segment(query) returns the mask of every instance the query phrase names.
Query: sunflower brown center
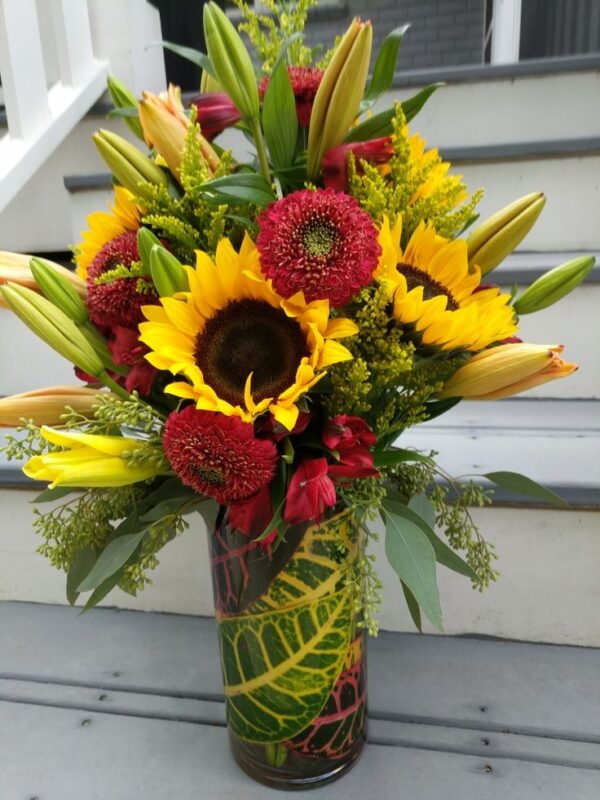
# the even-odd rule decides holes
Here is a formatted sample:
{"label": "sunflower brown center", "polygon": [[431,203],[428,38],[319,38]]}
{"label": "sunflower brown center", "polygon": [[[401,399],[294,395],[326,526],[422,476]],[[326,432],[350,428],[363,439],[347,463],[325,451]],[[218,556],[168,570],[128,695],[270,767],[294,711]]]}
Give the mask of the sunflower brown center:
{"label": "sunflower brown center", "polygon": [[309,355],[305,337],[298,323],[288,317],[282,310],[274,308],[262,300],[244,299],[231,302],[208,320],[196,339],[195,358],[207,385],[211,386],[220,398],[234,405],[243,405],[244,390],[248,375],[252,373],[252,396],[256,402],[267,397],[276,397],[294,383],[297,369],[302,358]]}
{"label": "sunflower brown center", "polygon": [[305,250],[310,256],[317,257],[324,257],[328,256],[339,239],[339,233],[336,227],[326,220],[315,218],[308,221],[304,226],[301,233],[301,240]]}
{"label": "sunflower brown center", "polygon": [[445,295],[447,298],[447,310],[456,311],[459,307],[451,292],[441,283],[432,278],[428,273],[412,265],[400,263],[397,266],[398,271],[406,278],[408,292],[418,287],[423,287],[423,299],[428,300],[440,295]]}

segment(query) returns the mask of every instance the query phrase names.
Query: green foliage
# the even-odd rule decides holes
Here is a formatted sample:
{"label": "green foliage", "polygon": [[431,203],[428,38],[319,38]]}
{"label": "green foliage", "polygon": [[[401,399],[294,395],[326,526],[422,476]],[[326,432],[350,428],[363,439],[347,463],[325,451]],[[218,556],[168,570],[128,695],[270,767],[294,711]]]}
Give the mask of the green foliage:
{"label": "green foliage", "polygon": [[403,220],[402,244],[406,244],[412,233],[422,220],[430,221],[440,235],[451,238],[460,232],[471,218],[482,195],[482,191],[476,191],[466,203],[466,188],[458,176],[446,174],[449,165],[443,162],[436,149],[420,152],[425,143],[417,136],[409,136],[404,112],[400,103],[395,103],[395,116],[392,122],[392,141],[394,153],[384,174],[375,166],[362,161],[358,165],[351,154],[349,160],[349,173],[350,193],[355,196],[362,207],[377,220],[387,215],[393,223],[401,213]]}
{"label": "green foliage", "polygon": [[[290,37],[297,33],[303,34],[309,9],[317,4],[318,0],[298,0],[293,3],[287,3],[280,0],[264,0],[261,4],[266,9],[266,13],[260,13],[254,10],[246,0],[233,0],[245,20],[239,26],[240,31],[246,33],[261,59],[263,72],[269,73],[282,47]],[[303,44],[303,35],[290,44],[288,54],[289,64],[306,67],[312,61],[312,51]]]}

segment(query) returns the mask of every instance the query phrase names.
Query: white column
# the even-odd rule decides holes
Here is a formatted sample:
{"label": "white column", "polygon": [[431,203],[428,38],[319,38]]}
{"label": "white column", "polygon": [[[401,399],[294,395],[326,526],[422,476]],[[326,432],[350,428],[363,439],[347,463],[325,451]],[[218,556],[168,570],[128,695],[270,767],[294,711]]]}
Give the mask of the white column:
{"label": "white column", "polygon": [[493,0],[491,64],[516,63],[519,59],[520,33],[521,27],[521,0]]}
{"label": "white column", "polygon": [[91,37],[87,0],[52,0],[55,43],[59,67],[60,80],[63,85],[73,87],[83,84],[95,68]]}

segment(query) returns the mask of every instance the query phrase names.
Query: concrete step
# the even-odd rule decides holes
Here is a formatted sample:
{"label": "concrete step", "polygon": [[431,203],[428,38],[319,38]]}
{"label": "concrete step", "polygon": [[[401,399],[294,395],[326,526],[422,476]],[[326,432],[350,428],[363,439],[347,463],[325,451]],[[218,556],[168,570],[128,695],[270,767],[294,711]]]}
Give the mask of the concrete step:
{"label": "concrete step", "polygon": [[[486,538],[495,544],[501,578],[483,594],[474,593],[467,581],[441,567],[438,571],[446,633],[475,633],[534,641],[600,646],[597,601],[597,565],[600,561],[600,463],[597,457],[600,440],[600,403],[592,401],[563,401],[509,400],[493,404],[462,404],[439,419],[408,432],[399,444],[439,452],[438,463],[454,477],[497,470],[518,470],[554,489],[571,504],[565,511],[546,507],[520,496],[497,492],[495,506],[470,511]],[[0,539],[0,599],[64,603],[64,575],[52,569],[35,551],[40,542],[32,530],[32,502],[37,492],[13,463],[0,468],[0,503],[5,521]],[[163,550],[153,584],[136,599],[115,590],[104,604],[127,608],[211,615],[212,604],[205,529],[201,520],[191,518],[191,528]],[[374,549],[385,588],[381,624],[387,630],[412,630],[412,625],[400,596],[397,578],[386,561],[382,537]]]}

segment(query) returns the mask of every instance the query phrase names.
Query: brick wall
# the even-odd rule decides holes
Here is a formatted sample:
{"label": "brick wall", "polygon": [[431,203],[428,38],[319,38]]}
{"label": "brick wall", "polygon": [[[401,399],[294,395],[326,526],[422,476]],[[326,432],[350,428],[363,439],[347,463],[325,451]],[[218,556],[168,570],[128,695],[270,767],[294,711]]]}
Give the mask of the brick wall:
{"label": "brick wall", "polygon": [[485,0],[346,0],[336,9],[326,2],[311,15],[307,31],[307,43],[312,46],[322,42],[328,47],[355,15],[370,19],[374,27],[374,52],[378,51],[379,46],[388,31],[404,23],[411,23],[411,28],[404,38],[397,67],[401,71],[451,65],[483,63],[484,12]]}

